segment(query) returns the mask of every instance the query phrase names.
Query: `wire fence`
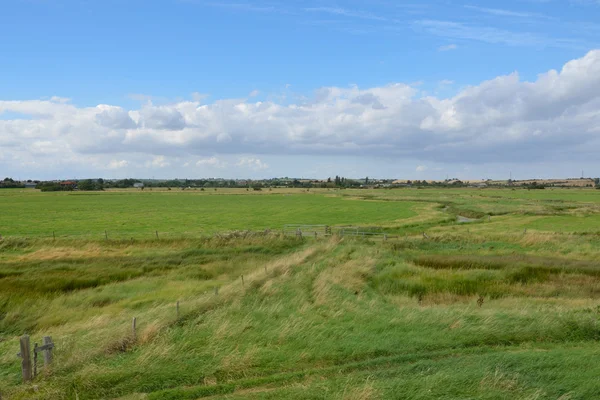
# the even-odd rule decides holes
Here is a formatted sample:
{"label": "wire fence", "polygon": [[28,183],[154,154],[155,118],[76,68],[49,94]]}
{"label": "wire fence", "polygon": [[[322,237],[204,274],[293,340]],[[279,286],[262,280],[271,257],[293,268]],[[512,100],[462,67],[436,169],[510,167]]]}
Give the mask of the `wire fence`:
{"label": "wire fence", "polygon": [[[379,238],[383,239],[416,236],[427,238],[448,234],[489,235],[490,231],[476,231],[470,230],[438,232],[427,229],[421,231],[412,227],[404,230],[397,227],[392,229],[375,226],[335,226],[312,224],[286,224],[280,229],[247,229],[223,231],[207,230],[182,230],[136,229],[76,230],[34,231],[26,233],[18,232],[0,232],[0,239],[28,239],[61,240],[75,239],[84,240],[111,240],[115,241],[134,240],[171,240],[244,237],[263,235],[282,235],[288,237],[316,238],[333,236],[348,237]],[[532,230],[528,229],[506,231],[499,227],[494,233],[501,236],[528,236],[534,234],[540,236],[571,236],[594,237],[600,236],[600,231],[569,232]],[[466,225],[457,220],[456,225]]]}
{"label": "wire fence", "polygon": [[386,240],[391,236],[380,227],[371,227],[341,226],[333,227],[326,225],[314,225],[292,224],[286,224],[283,229],[283,233],[285,236],[308,237],[330,236],[335,235],[342,237],[348,236],[359,237],[378,237]]}

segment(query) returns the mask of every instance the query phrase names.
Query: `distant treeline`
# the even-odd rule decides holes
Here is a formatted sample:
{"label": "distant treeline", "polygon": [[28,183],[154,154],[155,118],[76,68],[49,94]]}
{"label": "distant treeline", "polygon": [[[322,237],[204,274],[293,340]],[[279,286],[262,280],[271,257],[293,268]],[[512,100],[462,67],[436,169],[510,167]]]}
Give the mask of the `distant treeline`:
{"label": "distant treeline", "polygon": [[[510,180],[506,183],[483,181],[479,183],[463,182],[458,179],[451,179],[443,181],[410,180],[402,181],[363,179],[353,179],[336,176],[325,180],[296,179],[288,178],[278,178],[258,180],[194,179],[144,180],[130,178],[118,180],[92,179],[61,181],[34,181],[20,182],[7,177],[0,182],[0,188],[24,188],[36,183],[36,189],[43,191],[71,191],[75,190],[90,191],[100,191],[113,188],[130,188],[137,187],[143,190],[147,188],[165,188],[198,189],[203,190],[207,188],[244,188],[258,190],[281,187],[288,188],[381,188],[390,189],[408,187],[419,188],[436,187],[510,187],[528,189],[542,189],[556,186],[552,183],[541,181],[535,181],[519,184]],[[594,186],[600,189],[600,179],[596,178],[587,186]]]}
{"label": "distant treeline", "polygon": [[25,187],[23,183],[19,182],[7,177],[4,180],[0,181],[0,189],[5,188],[23,188]]}

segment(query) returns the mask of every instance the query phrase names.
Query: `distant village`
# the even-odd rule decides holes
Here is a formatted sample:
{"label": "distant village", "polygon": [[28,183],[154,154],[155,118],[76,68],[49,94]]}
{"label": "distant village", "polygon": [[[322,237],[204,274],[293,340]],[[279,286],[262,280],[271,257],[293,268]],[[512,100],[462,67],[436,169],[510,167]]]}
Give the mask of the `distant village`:
{"label": "distant village", "polygon": [[464,180],[456,179],[434,180],[384,179],[365,178],[359,179],[336,176],[325,179],[303,179],[286,177],[256,180],[211,178],[207,179],[171,179],[167,180],[149,179],[79,179],[46,181],[34,180],[17,181],[10,178],[6,178],[0,182],[0,188],[10,188],[39,189],[43,191],[69,191],[78,190],[87,191],[111,189],[122,189],[133,188],[141,190],[156,188],[183,189],[192,189],[199,190],[225,188],[245,188],[249,190],[260,190],[270,188],[328,188],[387,189],[417,187],[421,188],[430,187],[467,187],[478,188],[501,187],[517,187],[529,189],[541,189],[555,187],[578,188],[600,188],[600,178],[537,179],[519,180]]}

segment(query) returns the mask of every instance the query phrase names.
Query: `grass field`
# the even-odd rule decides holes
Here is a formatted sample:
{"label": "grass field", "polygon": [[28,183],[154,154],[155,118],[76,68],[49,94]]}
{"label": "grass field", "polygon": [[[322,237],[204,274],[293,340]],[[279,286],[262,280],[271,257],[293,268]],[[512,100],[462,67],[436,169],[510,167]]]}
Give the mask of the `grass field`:
{"label": "grass field", "polygon": [[104,230],[115,235],[141,237],[153,237],[156,231],[163,234],[208,234],[231,230],[281,229],[284,224],[322,224],[337,225],[383,223],[417,215],[411,209],[413,203],[362,202],[336,197],[282,190],[253,194],[242,189],[204,192],[196,191],[133,191],[43,193],[36,191],[0,191],[0,200],[3,209],[8,211],[2,217],[2,234],[6,236],[12,235],[37,237],[41,236],[50,237],[55,233],[60,236],[79,235],[93,235],[104,238]]}
{"label": "grass field", "polygon": [[[5,399],[197,399],[206,397],[226,399],[382,399],[600,399],[600,324],[600,229],[595,227],[600,215],[600,190],[429,189],[316,191],[274,190],[270,192],[125,192],[54,194],[14,191],[0,192],[2,240],[0,244],[0,392]],[[380,226],[395,237],[389,240],[340,237],[298,239],[270,233],[208,237],[207,233],[249,229],[279,229],[285,223]],[[21,384],[18,338],[26,332],[39,344],[43,335],[51,335],[56,345],[55,362],[31,383]],[[134,239],[104,239],[103,230],[121,224]],[[146,230],[180,233],[157,240],[146,236]],[[50,228],[70,233],[53,240],[46,234]],[[131,318],[138,320],[137,337],[131,336]],[[456,215],[477,219],[471,223],[457,223]],[[98,230],[103,234],[90,239],[85,232]]]}

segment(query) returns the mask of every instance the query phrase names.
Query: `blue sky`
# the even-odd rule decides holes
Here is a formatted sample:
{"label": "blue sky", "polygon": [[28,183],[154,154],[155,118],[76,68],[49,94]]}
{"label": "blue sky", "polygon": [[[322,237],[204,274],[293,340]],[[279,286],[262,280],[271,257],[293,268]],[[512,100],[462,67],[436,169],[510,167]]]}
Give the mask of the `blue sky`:
{"label": "blue sky", "polygon": [[[600,173],[595,157],[584,154],[595,141],[596,116],[588,111],[598,102],[595,95],[578,96],[580,77],[593,86],[600,57],[592,51],[600,47],[600,0],[428,1],[424,2],[324,0],[301,1],[103,0],[2,0],[0,12],[0,173],[33,177],[73,177],[75,173],[109,177],[134,176],[325,176],[341,174],[419,178],[463,177],[503,177],[509,168],[527,177],[547,175],[570,176],[584,168]],[[565,93],[553,103],[538,105],[553,111],[542,119],[528,115],[508,115],[511,109],[543,97],[542,76],[556,69],[563,84],[575,93]],[[576,157],[530,158],[522,146],[537,146],[559,154],[564,151],[563,139],[576,133],[582,135],[573,145],[587,143]],[[581,77],[560,74],[565,63],[580,59]],[[555,119],[573,111],[579,109],[576,119],[556,133]],[[481,125],[467,113],[489,112],[489,125]],[[505,90],[511,91],[522,102],[506,105]],[[502,108],[488,98],[492,92],[502,98]],[[530,96],[527,82],[539,85]],[[508,113],[505,120],[494,120],[498,113]],[[60,149],[66,152],[60,161],[55,158]],[[364,111],[348,105],[364,104]],[[346,126],[338,122],[357,118]],[[450,114],[457,120],[445,125]],[[505,78],[519,74],[515,82]],[[474,157],[473,152],[490,156]]]}

